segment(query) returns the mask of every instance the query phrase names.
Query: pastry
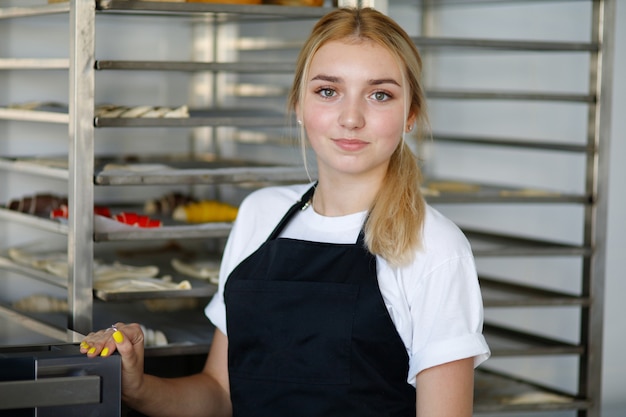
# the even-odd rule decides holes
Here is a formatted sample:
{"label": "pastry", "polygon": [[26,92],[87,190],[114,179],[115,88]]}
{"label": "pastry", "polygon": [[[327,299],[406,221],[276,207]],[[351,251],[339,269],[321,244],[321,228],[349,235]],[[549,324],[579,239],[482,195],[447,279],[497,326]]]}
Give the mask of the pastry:
{"label": "pastry", "polygon": [[264,4],[272,4],[290,6],[315,6],[319,7],[324,5],[324,0],[264,0]]}
{"label": "pastry", "polygon": [[428,189],[435,191],[442,192],[454,192],[463,193],[472,192],[476,192],[480,190],[480,186],[476,184],[473,184],[456,181],[431,181],[426,184]]}
{"label": "pastry", "polygon": [[144,346],[163,346],[168,344],[167,338],[163,332],[159,330],[152,329],[140,324],[141,329],[144,335]]}
{"label": "pastry", "polygon": [[173,213],[173,219],[179,221],[191,223],[220,222],[233,222],[237,216],[238,208],[223,202],[207,200],[191,203],[177,207]]}
{"label": "pastry", "polygon": [[67,205],[67,198],[47,193],[38,193],[33,195],[25,196],[20,199],[15,199],[10,201],[7,207],[11,210],[17,211],[28,214],[48,217],[51,212],[59,208],[63,205]]}
{"label": "pastry", "polygon": [[171,281],[171,277],[167,276],[160,278],[120,278],[94,282],[94,289],[111,293],[118,292],[166,291],[171,290],[188,290],[192,288],[190,282],[186,280],[176,283]]}
{"label": "pastry", "polygon": [[173,192],[163,195],[161,198],[147,201],[144,206],[144,212],[149,215],[153,215],[157,214],[162,215],[171,215],[174,210],[179,206],[197,201],[194,197],[178,192]]}
{"label": "pastry", "polygon": [[[41,253],[33,253],[17,248],[11,248],[7,251],[9,256],[14,262],[48,272],[56,276],[67,279],[69,271],[67,252],[58,251],[52,251]],[[157,276],[159,272],[159,268],[153,265],[139,266],[135,266],[127,265],[117,262],[111,264],[95,259],[93,263],[94,282],[104,282],[122,278],[129,279],[151,278]]]}
{"label": "pastry", "polygon": [[13,303],[13,307],[19,311],[35,313],[66,313],[68,310],[68,304],[66,300],[57,298],[43,294],[34,294],[20,299]]}
{"label": "pastry", "polygon": [[192,3],[210,3],[231,4],[262,4],[262,0],[187,0],[187,2]]}
{"label": "pastry", "polygon": [[207,280],[214,284],[218,284],[219,280],[220,263],[216,261],[209,261],[201,263],[197,262],[192,262],[188,263],[174,257],[171,261],[172,267],[178,272],[196,278]]}
{"label": "pastry", "polygon": [[164,118],[189,118],[189,113],[188,106],[185,105],[173,108],[172,107],[152,106],[148,105],[131,107],[118,105],[102,104],[104,105],[98,105],[95,110],[95,116],[103,118],[155,118],[159,117]]}

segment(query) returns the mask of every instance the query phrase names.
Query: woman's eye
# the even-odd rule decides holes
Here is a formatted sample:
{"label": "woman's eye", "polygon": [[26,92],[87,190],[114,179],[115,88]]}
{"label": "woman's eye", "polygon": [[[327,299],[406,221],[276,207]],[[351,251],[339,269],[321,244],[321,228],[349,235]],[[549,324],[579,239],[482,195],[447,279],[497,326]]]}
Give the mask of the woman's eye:
{"label": "woman's eye", "polygon": [[336,94],[335,91],[329,88],[323,88],[318,90],[318,94],[322,96],[324,98],[330,98],[334,96]]}
{"label": "woman's eye", "polygon": [[384,101],[388,100],[391,96],[384,92],[380,91],[372,94],[373,99],[377,101]]}

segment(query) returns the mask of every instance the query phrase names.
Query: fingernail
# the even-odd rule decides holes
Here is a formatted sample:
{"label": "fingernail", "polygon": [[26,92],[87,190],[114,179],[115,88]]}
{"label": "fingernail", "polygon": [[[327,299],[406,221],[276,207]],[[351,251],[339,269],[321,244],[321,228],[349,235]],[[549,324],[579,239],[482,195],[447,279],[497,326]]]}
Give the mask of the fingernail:
{"label": "fingernail", "polygon": [[96,349],[97,348],[93,347],[89,349],[88,354],[92,354],[95,353]]}
{"label": "fingernail", "polygon": [[103,357],[108,355],[109,351],[110,350],[106,347],[101,351],[100,356],[104,356]]}
{"label": "fingernail", "polygon": [[85,349],[89,348],[89,346],[86,342],[82,341],[84,342],[81,342],[80,347]]}
{"label": "fingernail", "polygon": [[124,338],[122,333],[118,330],[113,333],[113,337],[116,343],[120,343],[123,342]]}

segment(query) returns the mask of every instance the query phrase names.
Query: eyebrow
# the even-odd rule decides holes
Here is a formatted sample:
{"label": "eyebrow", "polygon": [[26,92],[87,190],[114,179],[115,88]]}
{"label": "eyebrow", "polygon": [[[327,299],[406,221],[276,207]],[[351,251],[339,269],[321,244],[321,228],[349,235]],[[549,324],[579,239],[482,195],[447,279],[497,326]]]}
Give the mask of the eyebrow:
{"label": "eyebrow", "polygon": [[[319,74],[312,78],[311,81],[324,81],[336,83],[341,83],[342,79],[339,77],[321,74]],[[371,85],[394,84],[393,85],[401,86],[395,79],[389,78],[385,78],[383,79],[374,79],[368,80],[368,84]]]}

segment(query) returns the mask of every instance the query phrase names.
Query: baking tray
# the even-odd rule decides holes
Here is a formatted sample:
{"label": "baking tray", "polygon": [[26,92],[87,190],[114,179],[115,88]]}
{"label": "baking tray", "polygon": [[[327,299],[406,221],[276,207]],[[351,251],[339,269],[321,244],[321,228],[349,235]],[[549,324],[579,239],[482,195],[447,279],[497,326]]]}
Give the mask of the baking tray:
{"label": "baking tray", "polygon": [[[133,301],[176,298],[209,298],[217,291],[217,285],[207,279],[202,279],[185,274],[174,269],[171,263],[171,259],[178,259],[190,263],[198,261],[211,260],[219,267],[220,255],[214,252],[209,252],[197,246],[193,249],[174,243],[150,245],[135,250],[131,249],[118,249],[111,247],[97,251],[95,258],[106,264],[111,265],[116,262],[126,265],[139,267],[154,266],[158,268],[157,278],[167,276],[171,277],[171,282],[176,284],[186,280],[191,284],[191,288],[187,289],[133,290],[127,291],[100,289],[94,289],[94,296],[103,301]],[[67,278],[54,273],[54,270],[47,269],[43,263],[39,265],[19,261],[9,255],[9,249],[5,249],[0,255],[0,267],[15,272],[49,283],[66,288],[68,282]],[[67,250],[60,242],[40,242],[25,245],[15,248],[36,260],[43,260],[55,257],[61,261]]]}
{"label": "baking tray", "polygon": [[57,327],[35,320],[28,316],[12,310],[8,306],[0,305],[0,326],[3,330],[0,334],[0,351],[4,348],[28,346],[47,346],[51,344],[70,343],[77,342],[80,338],[79,334],[65,329],[61,327]]}
{"label": "baking tray", "polygon": [[[193,156],[182,155],[123,155],[118,157],[96,156],[94,163],[94,183],[101,186],[148,185],[187,185],[200,184],[211,185],[244,183],[253,184],[308,182],[315,173],[314,168],[308,171],[300,164],[272,164],[246,160],[218,158],[211,154],[201,154]],[[27,173],[61,179],[69,179],[67,156],[55,157],[0,157],[0,169]]]}

